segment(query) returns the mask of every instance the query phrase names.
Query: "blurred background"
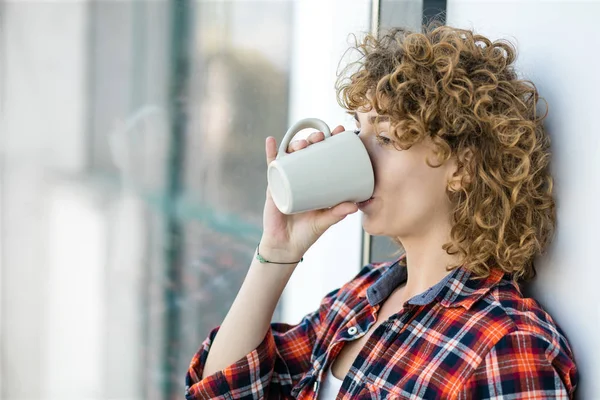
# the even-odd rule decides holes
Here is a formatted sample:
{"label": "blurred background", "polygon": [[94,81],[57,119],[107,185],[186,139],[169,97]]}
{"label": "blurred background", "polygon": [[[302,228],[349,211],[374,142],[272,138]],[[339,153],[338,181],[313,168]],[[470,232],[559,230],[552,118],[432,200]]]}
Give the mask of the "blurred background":
{"label": "blurred background", "polygon": [[[599,34],[588,32],[600,12],[599,2],[507,2],[355,0],[147,0],[0,0],[0,400],[54,399],[183,399],[185,373],[191,358],[210,330],[221,323],[242,283],[261,233],[265,188],[264,138],[270,135],[281,138],[290,124],[301,118],[316,117],[353,130],[354,122],[336,104],[334,86],[337,71],[356,56],[347,50],[356,36],[395,25],[418,29],[422,20],[447,11],[439,17],[454,25],[479,28],[489,37],[517,37],[525,57],[519,61],[526,77],[533,78],[555,112],[549,120],[557,149],[557,189],[562,198],[563,235],[541,264],[539,281],[531,288],[564,327],[576,350],[586,348],[588,354],[576,353],[585,377],[600,376],[600,355],[593,331],[600,335],[600,298],[590,285],[600,277],[591,264],[591,249],[599,214],[589,201],[599,194],[597,155],[600,149],[589,119],[598,103],[592,92],[600,87],[597,74],[584,66],[597,65],[599,56],[572,49],[583,44],[574,38]],[[272,320],[293,323],[317,307],[323,295],[353,277],[365,262],[394,258],[395,247],[385,238],[372,238],[362,232],[358,213],[330,229],[311,249],[289,283]],[[598,381],[582,380],[583,392],[600,400]],[[555,25],[568,26],[572,35],[549,42]],[[579,140],[566,141],[575,125]],[[571,85],[555,78],[570,75]],[[533,28],[529,16],[540,16]]]}

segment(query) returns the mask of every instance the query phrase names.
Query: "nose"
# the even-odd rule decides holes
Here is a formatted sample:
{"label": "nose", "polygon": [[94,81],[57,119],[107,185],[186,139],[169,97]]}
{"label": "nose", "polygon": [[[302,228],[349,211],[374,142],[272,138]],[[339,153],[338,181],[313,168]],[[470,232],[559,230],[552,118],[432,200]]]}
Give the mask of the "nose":
{"label": "nose", "polygon": [[367,135],[361,133],[357,135],[362,142],[370,156],[371,158],[372,150],[371,145],[372,145],[368,139]]}
{"label": "nose", "polygon": [[372,164],[373,164],[374,167],[374,157],[373,144],[371,139],[370,141],[368,136],[362,133],[361,133],[357,135],[362,142],[367,152]]}

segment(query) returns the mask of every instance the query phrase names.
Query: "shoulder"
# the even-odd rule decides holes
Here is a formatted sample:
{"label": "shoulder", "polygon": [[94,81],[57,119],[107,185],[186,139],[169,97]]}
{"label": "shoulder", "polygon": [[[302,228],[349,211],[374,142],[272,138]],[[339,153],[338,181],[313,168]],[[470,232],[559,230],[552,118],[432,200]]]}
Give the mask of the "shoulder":
{"label": "shoulder", "polygon": [[462,283],[460,290],[462,298],[457,301],[442,301],[442,307],[437,310],[443,310],[444,320],[452,321],[453,332],[460,331],[462,344],[476,354],[478,359],[485,357],[490,350],[497,346],[502,346],[502,340],[509,335],[513,339],[517,339],[523,336],[534,337],[546,343],[547,354],[551,358],[557,357],[568,359],[573,359],[572,351],[565,335],[549,313],[534,299],[524,297],[518,285],[505,276],[491,279],[472,282],[470,278],[466,283],[456,280],[451,285],[458,286]]}
{"label": "shoulder", "polygon": [[[499,334],[489,343],[482,356],[482,362],[478,369],[482,382],[490,382],[490,374],[498,377],[499,384],[507,394],[518,392],[529,393],[528,390],[544,390],[548,393],[573,394],[578,382],[578,374],[572,349],[565,335],[553,318],[536,299],[523,297],[520,290],[512,281],[493,289],[477,307],[482,314],[487,329],[498,329]],[[490,312],[483,312],[486,306]],[[531,381],[530,377],[535,377],[535,381]]]}
{"label": "shoulder", "polygon": [[511,281],[503,280],[469,310],[471,316],[478,320],[477,327],[478,333],[487,343],[482,349],[481,358],[492,356],[497,358],[499,354],[511,355],[515,358],[524,357],[534,363],[546,363],[556,369],[561,376],[572,376],[575,372],[574,354],[564,333],[548,312],[534,299],[524,297],[516,284]]}
{"label": "shoulder", "polygon": [[481,397],[489,397],[483,395],[492,385],[494,390],[501,388],[501,393],[508,395],[512,393],[529,393],[528,390],[556,390],[556,393],[572,393],[577,385],[578,374],[572,350],[565,335],[549,313],[534,299],[524,297],[516,283],[506,279],[502,279],[467,309],[458,307],[448,311],[456,316],[453,320],[461,333],[461,344],[469,351],[472,368],[467,369],[470,383],[465,387],[475,390],[484,390]]}
{"label": "shoulder", "polygon": [[507,333],[517,334],[532,335],[542,338],[555,346],[569,347],[564,334],[552,317],[537,300],[523,296],[518,286],[513,281],[503,280],[486,295],[479,304],[474,304],[473,311],[478,312],[492,325],[503,326]]}

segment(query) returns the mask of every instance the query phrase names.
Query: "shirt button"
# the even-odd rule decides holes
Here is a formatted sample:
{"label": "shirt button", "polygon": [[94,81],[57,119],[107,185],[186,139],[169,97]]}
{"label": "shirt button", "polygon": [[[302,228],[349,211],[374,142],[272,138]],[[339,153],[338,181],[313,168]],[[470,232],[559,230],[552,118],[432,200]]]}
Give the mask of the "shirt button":
{"label": "shirt button", "polygon": [[350,327],[347,331],[349,335],[355,335],[357,332],[358,331],[356,327],[352,326],[354,327]]}

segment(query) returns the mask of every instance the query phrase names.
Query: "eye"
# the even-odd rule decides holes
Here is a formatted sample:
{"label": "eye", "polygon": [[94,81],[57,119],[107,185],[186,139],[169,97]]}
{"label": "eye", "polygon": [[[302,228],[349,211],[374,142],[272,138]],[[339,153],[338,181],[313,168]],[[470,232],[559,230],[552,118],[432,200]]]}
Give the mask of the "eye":
{"label": "eye", "polygon": [[392,143],[392,141],[391,139],[381,135],[377,135],[376,139],[379,144],[384,146]]}

